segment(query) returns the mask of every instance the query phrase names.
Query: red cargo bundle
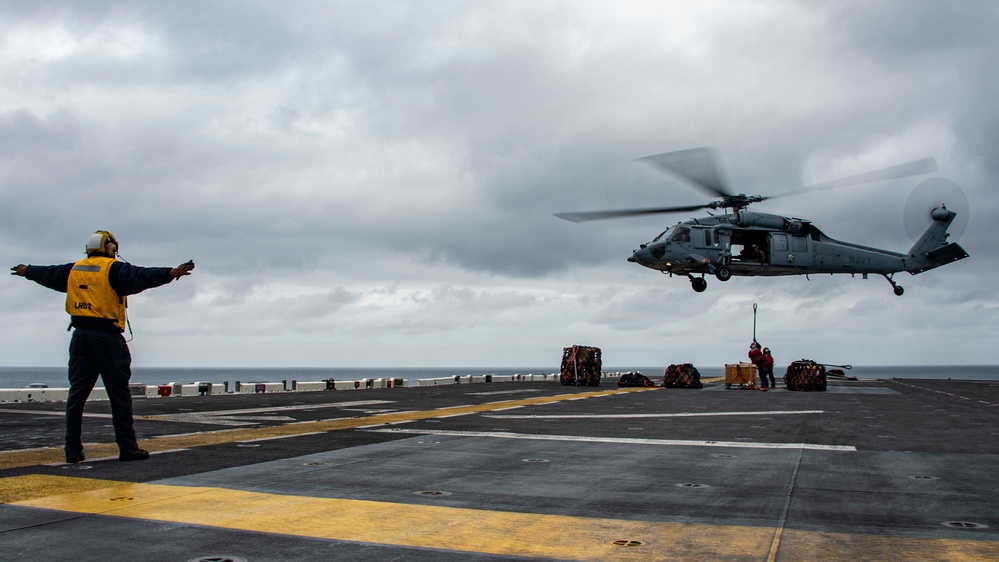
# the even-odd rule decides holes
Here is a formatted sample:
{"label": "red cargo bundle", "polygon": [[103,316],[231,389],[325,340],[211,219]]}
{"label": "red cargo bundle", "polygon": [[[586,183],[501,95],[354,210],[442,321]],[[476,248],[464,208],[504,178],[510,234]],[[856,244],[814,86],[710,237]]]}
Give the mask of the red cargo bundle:
{"label": "red cargo bundle", "polygon": [[576,346],[564,348],[560,374],[561,385],[588,386],[600,386],[602,364],[600,348],[581,346]]}
{"label": "red cargo bundle", "polygon": [[693,365],[688,363],[678,365],[672,364],[664,371],[662,386],[669,388],[685,388],[702,389],[703,385],[700,380],[700,373]]}
{"label": "red cargo bundle", "polygon": [[653,381],[640,372],[635,371],[633,372],[629,372],[622,374],[618,382],[618,386],[625,387],[654,387],[655,385]]}
{"label": "red cargo bundle", "polygon": [[784,376],[784,381],[788,390],[797,391],[825,391],[827,386],[827,379],[824,365],[815,362],[811,360],[802,359],[802,360],[792,362],[788,367]]}

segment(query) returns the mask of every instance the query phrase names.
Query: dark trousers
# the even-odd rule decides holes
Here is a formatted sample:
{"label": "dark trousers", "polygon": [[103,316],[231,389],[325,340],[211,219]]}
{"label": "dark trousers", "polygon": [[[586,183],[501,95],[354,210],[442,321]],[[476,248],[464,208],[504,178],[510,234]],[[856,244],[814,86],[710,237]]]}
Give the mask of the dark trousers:
{"label": "dark trousers", "polygon": [[773,373],[773,366],[761,368],[761,375],[760,375],[763,386],[767,386],[767,381],[766,377],[769,376],[769,386],[775,388],[775,379]]}
{"label": "dark trousers", "polygon": [[757,371],[759,375],[760,379],[760,388],[768,388],[768,379],[766,378],[765,371],[764,367],[757,361],[753,362],[757,367]]}
{"label": "dark trousers", "polygon": [[96,330],[75,329],[71,339],[68,376],[70,385],[66,409],[66,430],[65,450],[67,454],[77,454],[83,450],[81,437],[84,406],[100,375],[102,379],[110,402],[115,436],[120,452],[132,452],[138,448],[133,422],[132,400],[129,387],[131,355],[123,336],[118,333]]}

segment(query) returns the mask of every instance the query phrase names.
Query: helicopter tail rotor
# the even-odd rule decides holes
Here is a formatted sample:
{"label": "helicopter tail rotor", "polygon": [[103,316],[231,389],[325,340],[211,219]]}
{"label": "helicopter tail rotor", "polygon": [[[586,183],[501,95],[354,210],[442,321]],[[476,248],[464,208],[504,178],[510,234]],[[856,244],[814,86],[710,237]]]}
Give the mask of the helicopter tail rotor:
{"label": "helicopter tail rotor", "polygon": [[959,218],[965,219],[953,233],[955,237],[962,232],[967,223],[968,201],[958,184],[942,178],[932,178],[921,183],[910,196],[906,205],[906,226],[910,236],[929,220],[929,225],[922,233],[910,251],[905,270],[912,274],[916,274],[969,257],[968,253],[958,243],[948,241],[952,234],[947,230],[956,224]]}
{"label": "helicopter tail rotor", "polygon": [[939,177],[934,177],[926,180],[917,185],[907,199],[904,209],[903,219],[906,232],[910,239],[917,240],[934,221],[933,213],[943,208],[953,212],[956,216],[950,226],[949,231],[951,240],[956,241],[963,233],[968,225],[970,206],[968,199],[961,187],[953,181]]}

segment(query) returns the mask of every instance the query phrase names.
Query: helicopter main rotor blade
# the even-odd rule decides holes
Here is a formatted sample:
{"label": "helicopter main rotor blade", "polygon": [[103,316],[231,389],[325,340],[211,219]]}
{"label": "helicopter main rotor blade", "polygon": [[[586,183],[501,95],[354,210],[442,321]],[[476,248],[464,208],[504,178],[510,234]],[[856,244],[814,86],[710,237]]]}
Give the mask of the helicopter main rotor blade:
{"label": "helicopter main rotor blade", "polygon": [[573,222],[584,222],[588,221],[655,214],[662,214],[678,212],[688,212],[705,208],[705,205],[692,205],[686,206],[655,208],[611,210],[603,211],[575,212],[553,213],[556,217]]}
{"label": "helicopter main rotor blade", "polygon": [[666,172],[680,176],[686,179],[699,189],[711,195],[718,197],[726,197],[731,195],[720,175],[714,160],[711,149],[704,147],[653,155],[637,159],[637,161],[646,162]]}
{"label": "helicopter main rotor blade", "polygon": [[906,177],[935,172],[938,168],[934,158],[925,158],[919,160],[886,168],[846,177],[785,192],[780,194],[768,196],[767,198],[771,199],[804,193],[831,189]]}

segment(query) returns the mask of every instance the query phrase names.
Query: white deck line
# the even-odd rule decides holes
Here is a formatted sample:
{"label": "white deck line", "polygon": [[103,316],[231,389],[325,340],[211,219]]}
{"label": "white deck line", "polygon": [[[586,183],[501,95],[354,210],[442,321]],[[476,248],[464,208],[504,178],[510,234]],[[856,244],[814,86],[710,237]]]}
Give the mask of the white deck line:
{"label": "white deck line", "polygon": [[856,446],[827,445],[802,443],[764,443],[725,441],[673,440],[631,438],[620,438],[512,433],[508,432],[488,432],[410,429],[393,428],[370,430],[376,432],[381,432],[464,437],[479,437],[576,442],[607,443],[670,446],[689,446],[776,449],[833,451],[856,452]]}

